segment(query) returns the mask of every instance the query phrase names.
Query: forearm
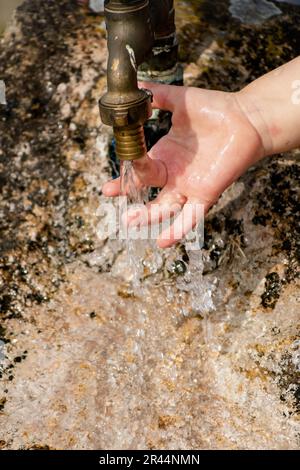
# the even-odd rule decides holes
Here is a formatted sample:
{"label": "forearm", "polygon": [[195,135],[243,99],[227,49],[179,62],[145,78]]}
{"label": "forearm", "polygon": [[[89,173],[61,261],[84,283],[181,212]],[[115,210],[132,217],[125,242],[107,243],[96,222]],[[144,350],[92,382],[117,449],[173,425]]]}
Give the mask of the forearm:
{"label": "forearm", "polygon": [[300,56],[292,61],[256,80],[241,91],[237,93],[238,102],[252,124],[256,129],[261,138],[264,149],[265,156],[294,149],[300,146]]}

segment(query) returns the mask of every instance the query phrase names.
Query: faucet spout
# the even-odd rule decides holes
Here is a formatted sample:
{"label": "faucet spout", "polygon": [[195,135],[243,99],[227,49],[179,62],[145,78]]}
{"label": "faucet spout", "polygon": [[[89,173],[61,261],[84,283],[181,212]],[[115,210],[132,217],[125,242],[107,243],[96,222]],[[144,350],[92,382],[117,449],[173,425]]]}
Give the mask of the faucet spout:
{"label": "faucet spout", "polygon": [[107,40],[109,55],[107,71],[107,93],[101,98],[99,103],[102,122],[113,127],[116,141],[116,152],[119,160],[133,160],[143,157],[147,151],[143,126],[152,114],[151,102],[153,97],[150,91],[139,89],[137,77],[138,69],[152,49],[154,42],[154,34],[152,28],[149,0],[105,0],[105,13],[108,36]]}

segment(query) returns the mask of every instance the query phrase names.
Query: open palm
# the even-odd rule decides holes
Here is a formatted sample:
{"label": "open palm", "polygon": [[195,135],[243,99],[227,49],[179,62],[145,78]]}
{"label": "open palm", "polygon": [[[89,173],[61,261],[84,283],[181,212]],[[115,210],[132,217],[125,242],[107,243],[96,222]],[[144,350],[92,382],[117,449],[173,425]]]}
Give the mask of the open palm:
{"label": "open palm", "polygon": [[[264,154],[262,143],[259,135],[248,119],[240,106],[238,94],[190,88],[145,83],[144,86],[152,91],[154,95],[153,107],[173,112],[171,131],[156,144],[145,158],[134,162],[136,184],[162,188],[157,198],[147,205],[149,221],[156,222],[164,218],[164,214],[172,212],[177,214],[172,229],[167,236],[163,232],[158,241],[159,247],[169,247],[184,237],[199,221],[201,214],[196,208],[202,203],[205,213],[214,204],[224,190]],[[120,179],[106,183],[103,188],[104,195],[111,197],[120,195]],[[135,220],[139,220],[139,215],[136,211],[132,216],[131,224]],[[155,212],[150,210],[153,205],[157,206]]]}

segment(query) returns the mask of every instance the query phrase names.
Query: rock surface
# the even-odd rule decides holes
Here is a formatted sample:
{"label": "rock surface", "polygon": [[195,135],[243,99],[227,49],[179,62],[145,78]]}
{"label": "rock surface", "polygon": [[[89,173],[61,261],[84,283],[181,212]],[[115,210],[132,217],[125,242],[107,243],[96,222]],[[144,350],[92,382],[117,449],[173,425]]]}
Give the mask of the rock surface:
{"label": "rock surface", "polygon": [[[66,449],[295,449],[300,448],[300,413],[299,152],[276,156],[251,169],[225,193],[209,215],[206,225],[204,285],[214,285],[214,309],[208,317],[193,310],[188,293],[178,289],[178,278],[166,276],[163,266],[145,280],[142,291],[134,293],[129,286],[123,242],[101,241],[97,235],[101,217],[98,210],[105,201],[99,190],[111,171],[106,157],[110,131],[100,123],[97,102],[105,87],[106,48],[103,18],[76,7],[72,0],[48,1],[27,0],[18,10],[15,19],[0,43],[0,78],[6,82],[7,106],[0,106],[0,183],[1,187],[0,298],[0,375],[0,447],[4,449],[37,448]],[[186,84],[228,90],[238,89],[261,74],[300,54],[300,7],[280,3],[281,14],[259,25],[243,25],[229,14],[227,1],[221,0],[212,11],[207,1],[177,1],[179,37]],[[182,249],[167,252],[166,258],[182,258]]]}

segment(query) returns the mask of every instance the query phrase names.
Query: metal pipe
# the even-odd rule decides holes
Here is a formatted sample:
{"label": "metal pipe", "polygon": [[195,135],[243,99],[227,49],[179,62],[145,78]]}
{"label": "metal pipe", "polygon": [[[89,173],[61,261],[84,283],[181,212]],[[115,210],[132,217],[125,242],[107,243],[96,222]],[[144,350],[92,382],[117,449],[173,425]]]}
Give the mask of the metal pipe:
{"label": "metal pipe", "polygon": [[106,0],[105,5],[105,14],[107,27],[109,56],[107,72],[107,79],[108,91],[100,100],[100,112],[102,120],[105,124],[113,126],[116,142],[117,157],[122,160],[132,160],[143,157],[147,152],[144,134],[143,125],[152,113],[151,105],[152,95],[149,91],[138,88],[137,77],[138,66],[142,63],[151,50],[154,43],[154,36],[150,17],[149,0]]}
{"label": "metal pipe", "polygon": [[156,40],[159,39],[165,38],[172,35],[176,33],[175,23],[175,19],[174,0],[150,0],[150,6],[151,18],[154,30]]}
{"label": "metal pipe", "polygon": [[175,18],[174,0],[150,0],[150,9],[155,41],[151,52],[139,69],[139,79],[145,81],[155,81],[167,84],[182,84],[183,80],[183,73],[182,68],[178,63],[178,45],[176,33]]}
{"label": "metal pipe", "polygon": [[178,47],[176,36],[174,4],[173,0],[105,0],[105,15],[108,35],[107,39],[109,55],[107,71],[107,92],[100,100],[100,112],[103,123],[113,126],[116,143],[116,149],[117,157],[121,160],[133,160],[143,157],[147,151],[143,126],[152,114],[151,104],[152,94],[147,90],[138,88],[138,78],[142,80],[155,80],[167,83],[175,82],[178,75],[177,59],[178,55]]}

